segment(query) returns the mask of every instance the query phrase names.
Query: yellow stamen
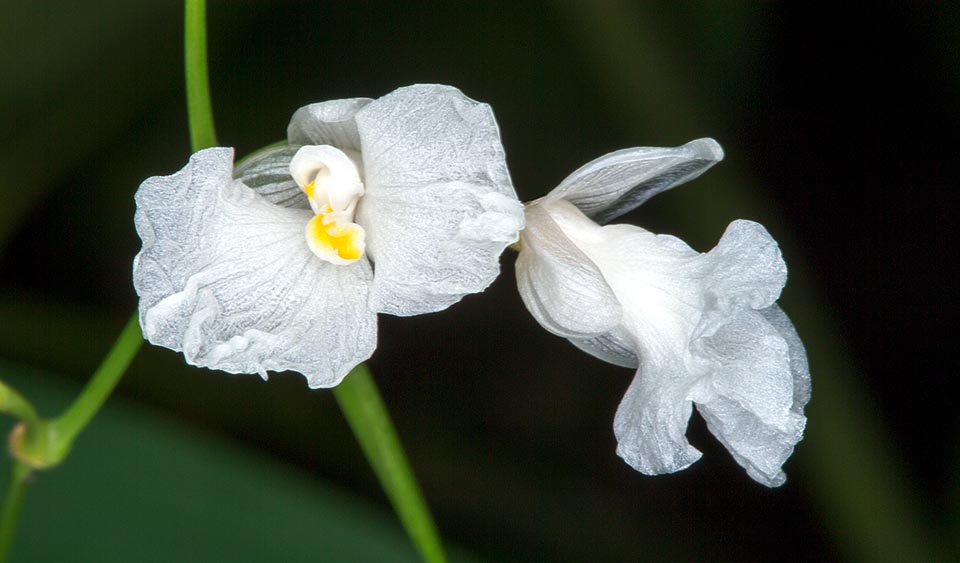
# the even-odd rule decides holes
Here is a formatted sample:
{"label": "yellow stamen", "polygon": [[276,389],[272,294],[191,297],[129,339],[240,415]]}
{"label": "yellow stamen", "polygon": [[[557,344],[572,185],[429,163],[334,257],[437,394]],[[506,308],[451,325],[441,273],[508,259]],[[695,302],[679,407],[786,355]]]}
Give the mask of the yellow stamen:
{"label": "yellow stamen", "polygon": [[314,197],[315,184],[315,180],[305,185],[303,188],[308,198],[313,199]]}
{"label": "yellow stamen", "polygon": [[357,261],[362,255],[365,247],[364,232],[360,226],[353,223],[339,223],[327,214],[318,214],[309,221],[306,231],[308,242],[314,252],[323,257],[335,257],[345,262]]}

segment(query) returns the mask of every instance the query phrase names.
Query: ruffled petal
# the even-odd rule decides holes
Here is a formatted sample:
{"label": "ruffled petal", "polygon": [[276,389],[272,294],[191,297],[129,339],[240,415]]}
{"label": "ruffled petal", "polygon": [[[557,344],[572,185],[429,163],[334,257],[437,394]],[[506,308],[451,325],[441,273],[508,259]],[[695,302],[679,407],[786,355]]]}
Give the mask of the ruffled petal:
{"label": "ruffled petal", "polygon": [[523,224],[523,211],[510,182],[497,125],[489,106],[475,102],[450,86],[419,85],[399,89],[372,102],[356,115],[362,146],[366,192],[357,209],[357,222],[367,230],[367,252],[374,264],[377,308],[380,312],[406,316],[442,310],[468,294],[484,290],[499,273],[499,255],[506,246],[516,241]]}
{"label": "ruffled petal", "polygon": [[723,158],[723,150],[714,139],[702,138],[674,148],[642,147],[626,149],[608,154],[588,163],[575,171],[545,197],[542,201],[551,202],[564,199],[574,204],[589,217],[601,224],[605,224],[615,218],[637,207],[658,193],[692,180],[696,178]]}
{"label": "ruffled petal", "polygon": [[777,305],[749,313],[761,318],[749,317],[721,331],[718,337],[712,338],[711,347],[727,357],[724,372],[734,372],[732,377],[718,377],[717,396],[696,404],[712,432],[756,481],[771,487],[781,486],[787,478],[781,468],[803,436],[806,420],[803,410],[811,395],[810,374],[804,346],[789,319]]}
{"label": "ruffled petal", "polygon": [[701,388],[695,399],[697,407],[712,432],[754,480],[771,487],[782,485],[787,479],[781,467],[802,437],[805,424],[801,406],[794,407],[794,374],[791,369],[790,347],[779,331],[758,311],[748,310],[740,313],[709,338],[705,338],[702,347],[717,368],[710,374],[709,383]]}
{"label": "ruffled petal", "polygon": [[635,360],[639,367],[613,421],[619,455],[636,470],[652,475],[680,470],[697,460],[701,454],[686,441],[685,430],[695,402],[715,434],[753,478],[771,487],[784,480],[780,467],[802,435],[804,421],[801,409],[809,394],[803,390],[809,379],[801,346],[787,319],[773,306],[786,280],[786,269],[776,243],[761,225],[747,221],[732,222],[715,249],[701,255],[674,237],[653,234],[637,227],[622,225],[599,227],[565,201],[545,205],[566,238],[594,263],[623,309],[622,321],[613,329],[591,339],[570,339],[575,344],[600,358],[627,366]]}
{"label": "ruffled petal", "polygon": [[[543,205],[530,205],[526,211],[526,225],[521,237],[520,251],[516,263],[516,273],[519,292],[527,308],[537,321],[549,331],[560,336],[582,339],[598,337],[621,322],[622,312],[620,304],[598,268],[564,233]],[[562,206],[554,213],[563,213]]]}
{"label": "ruffled petal", "polygon": [[341,149],[360,151],[361,144],[355,119],[355,114],[373,100],[366,98],[354,98],[328,101],[312,104],[299,108],[292,117],[287,130],[288,142],[293,145],[331,145]]}
{"label": "ruffled petal", "polygon": [[337,385],[352,367],[370,356],[376,344],[376,315],[368,306],[371,269],[365,260],[350,266],[335,266],[319,260],[308,250],[303,231],[312,214],[308,211],[275,206],[232,177],[232,149],[214,148],[195,153],[186,167],[172,176],[146,179],[136,194],[137,209],[135,223],[144,244],[134,263],[134,285],[140,297],[140,319],[145,337],[152,343],[183,352],[190,364],[236,373],[257,373],[266,378],[266,371],[294,370],[303,374],[312,388]]}
{"label": "ruffled petal", "polygon": [[692,402],[683,398],[690,394],[691,382],[682,376],[683,363],[644,362],[641,358],[641,366],[631,383],[617,410],[614,421],[614,433],[618,443],[616,453],[631,467],[646,475],[657,475],[679,471],[689,466],[702,456],[701,452],[689,444],[685,436],[687,426],[692,410]]}
{"label": "ruffled petal", "polygon": [[303,209],[311,209],[307,196],[294,180],[290,172],[290,162],[301,146],[284,144],[270,147],[254,153],[243,159],[234,169],[234,178],[242,182],[251,189],[273,204],[288,207]]}
{"label": "ruffled petal", "polygon": [[778,332],[788,345],[791,371],[793,375],[793,403],[791,410],[801,413],[811,397],[812,386],[806,350],[793,324],[779,305],[775,304],[759,311],[764,317]]}
{"label": "ruffled petal", "polygon": [[358,205],[357,220],[366,230],[366,251],[375,266],[375,307],[377,311],[400,316],[408,316],[443,310],[467,294],[481,292],[499,275],[499,256],[506,246],[516,241],[523,224],[523,207],[517,200],[473,184],[452,182],[411,188],[401,193],[381,192],[370,189]]}
{"label": "ruffled petal", "polygon": [[507,168],[498,126],[490,106],[471,100],[454,87],[441,85],[415,85],[398,89],[372,102],[356,114],[365,166],[365,179],[370,194],[384,195],[403,192],[411,188],[458,182],[471,185],[512,198],[516,197]]}

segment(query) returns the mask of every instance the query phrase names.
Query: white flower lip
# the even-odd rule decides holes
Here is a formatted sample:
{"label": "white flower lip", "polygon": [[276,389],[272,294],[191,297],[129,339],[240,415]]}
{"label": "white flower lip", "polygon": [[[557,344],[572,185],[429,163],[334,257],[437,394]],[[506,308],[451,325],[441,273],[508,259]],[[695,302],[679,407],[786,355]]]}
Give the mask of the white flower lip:
{"label": "white flower lip", "polygon": [[[140,323],[148,341],[182,352],[190,364],[235,373],[260,373],[289,370],[303,374],[311,388],[336,386],[353,367],[370,357],[376,346],[377,313],[412,315],[442,310],[468,294],[482,291],[499,274],[499,254],[518,239],[524,213],[510,182],[496,122],[489,106],[470,99],[451,86],[417,85],[399,89],[379,99],[356,98],[311,104],[296,111],[288,128],[288,144],[266,148],[233,167],[233,149],[213,148],[194,153],[186,167],[174,175],[147,179],[137,191],[135,224],[144,244],[134,263],[134,285],[140,298]],[[356,257],[330,254],[324,237],[350,237],[360,251]]]}
{"label": "white flower lip", "polygon": [[780,486],[786,479],[781,467],[802,437],[806,419],[802,411],[810,396],[810,378],[803,347],[790,321],[775,303],[786,280],[786,269],[777,244],[761,225],[748,221],[732,222],[716,248],[701,255],[676,238],[652,233],[631,225],[598,225],[631,209],[655,194],[697,177],[724,156],[717,142],[705,138],[677,148],[637,148],[614,152],[581,167],[549,194],[528,205],[517,265],[518,288],[526,306],[542,326],[602,360],[638,370],[614,417],[618,455],[638,471],[650,475],[678,471],[701,457],[683,436],[694,405],[707,422],[709,428],[753,479],[767,486]]}

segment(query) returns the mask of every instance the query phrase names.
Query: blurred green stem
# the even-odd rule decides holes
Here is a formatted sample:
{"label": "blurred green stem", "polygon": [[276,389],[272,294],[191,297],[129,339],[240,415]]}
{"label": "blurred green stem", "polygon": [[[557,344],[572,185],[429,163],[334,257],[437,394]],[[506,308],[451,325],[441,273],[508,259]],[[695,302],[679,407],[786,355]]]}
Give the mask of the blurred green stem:
{"label": "blurred green stem", "polygon": [[134,313],[128,321],[115,343],[79,396],[66,411],[51,423],[59,440],[68,449],[63,452],[64,456],[78,433],[88,424],[102,406],[121,378],[141,347],[143,340],[139,323],[138,313]]}
{"label": "blurred green stem", "polygon": [[50,420],[35,418],[18,426],[11,435],[11,451],[18,460],[36,469],[48,468],[59,464],[68,454],[76,437],[90,422],[117,384],[138,351],[143,342],[137,314],[133,314],[115,343],[80,394],[68,408],[57,418]]}
{"label": "blurred green stem", "polygon": [[27,465],[19,461],[15,461],[0,515],[0,562],[6,562],[14,540],[17,525],[21,511],[28,481],[31,471]]}
{"label": "blurred green stem", "polygon": [[116,342],[81,393],[61,416],[49,421],[39,418],[31,406],[17,394],[8,388],[5,393],[8,402],[14,405],[22,421],[12,432],[10,438],[10,450],[15,459],[10,483],[4,498],[2,514],[0,514],[0,563],[5,562],[14,539],[16,528],[26,492],[27,479],[32,470],[52,467],[63,461],[69,452],[76,437],[99,410],[124,373],[141,346],[142,338],[136,313],[129,321]]}
{"label": "blurred green stem", "polygon": [[0,381],[0,412],[10,414],[22,421],[28,424],[36,424],[38,417],[32,404],[15,390],[2,381]]}
{"label": "blurred green stem", "polygon": [[370,371],[364,364],[359,364],[333,392],[335,397],[368,460],[412,541],[426,562],[437,563],[447,561],[436,528],[413,473],[409,465],[394,427]]}

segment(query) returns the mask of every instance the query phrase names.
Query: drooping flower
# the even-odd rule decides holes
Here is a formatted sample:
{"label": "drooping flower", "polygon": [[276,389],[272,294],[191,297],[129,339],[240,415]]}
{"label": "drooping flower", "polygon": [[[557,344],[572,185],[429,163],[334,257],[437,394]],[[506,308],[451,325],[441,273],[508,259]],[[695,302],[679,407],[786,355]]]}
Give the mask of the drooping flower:
{"label": "drooping flower", "polygon": [[289,370],[304,374],[311,388],[336,386],[353,367],[370,356],[376,345],[376,313],[408,316],[443,310],[469,293],[481,292],[499,274],[499,254],[517,239],[524,213],[513,189],[492,110],[446,85],[419,85],[402,88],[376,100],[363,98],[329,101],[299,108],[288,125],[288,144],[258,152],[234,168],[232,148],[213,148],[194,153],[186,167],[171,176],[149,178],[137,190],[135,224],[144,244],[134,263],[134,285],[140,297],[140,323],[149,342],[182,352],[189,363],[237,374]]}
{"label": "drooping flower", "polygon": [[670,235],[657,235],[633,225],[602,225],[667,189],[695,178],[724,157],[721,147],[711,139],[700,139],[676,148],[632,148],[608,154],[578,169],[546,196],[527,205],[516,270],[519,291],[526,306],[542,326],[602,360],[637,370],[614,418],[617,454],[636,470],[650,475],[681,471],[702,455],[684,437],[694,404],[713,433],[754,480],[768,486],[779,486],[787,479],[781,468],[802,436],[806,420],[802,411],[810,396],[810,380],[805,350],[789,319],[776,303],[788,274],[777,244],[760,224],[743,220],[732,222],[714,250],[701,254]]}

